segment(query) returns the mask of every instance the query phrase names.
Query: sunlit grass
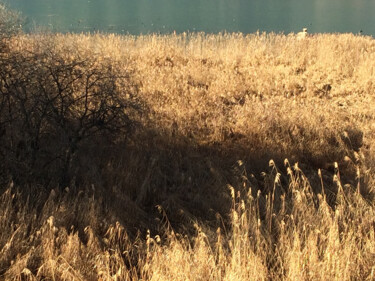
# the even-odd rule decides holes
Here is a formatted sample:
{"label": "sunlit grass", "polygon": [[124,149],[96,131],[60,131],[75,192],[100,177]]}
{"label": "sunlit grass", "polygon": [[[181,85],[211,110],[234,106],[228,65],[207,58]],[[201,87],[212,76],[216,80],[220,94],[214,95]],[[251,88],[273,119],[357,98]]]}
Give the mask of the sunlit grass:
{"label": "sunlit grass", "polygon": [[[8,280],[375,280],[374,163],[375,130],[374,91],[375,43],[372,38],[347,34],[318,34],[302,40],[279,34],[190,34],[141,36],[36,34],[15,36],[10,43],[12,53],[34,54],[48,50],[52,58],[59,57],[68,62],[88,60],[91,66],[111,67],[114,73],[129,77],[132,91],[123,93],[145,106],[142,114],[129,115],[137,124],[132,135],[119,141],[115,151],[108,152],[103,148],[86,149],[78,165],[77,174],[69,188],[57,187],[48,192],[42,186],[20,186],[11,182],[4,185],[0,205],[0,277]],[[128,86],[120,79],[115,86],[121,90]],[[107,155],[111,159],[104,163],[93,160]]]}

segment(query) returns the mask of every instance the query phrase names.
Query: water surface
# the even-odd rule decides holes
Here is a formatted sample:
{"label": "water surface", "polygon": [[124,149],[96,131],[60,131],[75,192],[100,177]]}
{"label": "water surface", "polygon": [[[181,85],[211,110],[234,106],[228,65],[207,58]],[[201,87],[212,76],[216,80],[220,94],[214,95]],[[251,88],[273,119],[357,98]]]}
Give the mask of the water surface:
{"label": "water surface", "polygon": [[202,31],[210,33],[217,33],[222,31],[252,33],[258,30],[270,32],[284,33],[297,32],[303,27],[307,27],[311,33],[326,32],[357,33],[361,30],[368,35],[375,35],[375,0],[369,0],[6,0],[9,6],[22,12],[26,20],[28,30],[46,29],[56,32],[93,32],[97,31],[106,32],[138,34],[182,32],[187,31]]}

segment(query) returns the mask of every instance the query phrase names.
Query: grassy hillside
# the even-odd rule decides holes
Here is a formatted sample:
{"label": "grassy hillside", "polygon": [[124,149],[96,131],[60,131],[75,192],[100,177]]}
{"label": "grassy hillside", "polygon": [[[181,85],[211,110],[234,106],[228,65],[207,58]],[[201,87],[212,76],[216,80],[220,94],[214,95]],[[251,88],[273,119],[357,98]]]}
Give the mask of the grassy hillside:
{"label": "grassy hillside", "polygon": [[0,154],[1,158],[0,239],[0,277],[6,280],[373,280],[375,267],[374,175],[375,161],[375,75],[375,42],[372,38],[347,34],[318,34],[299,41],[292,35],[266,34],[196,34],[129,36],[103,35],[18,34],[3,38],[0,53]]}

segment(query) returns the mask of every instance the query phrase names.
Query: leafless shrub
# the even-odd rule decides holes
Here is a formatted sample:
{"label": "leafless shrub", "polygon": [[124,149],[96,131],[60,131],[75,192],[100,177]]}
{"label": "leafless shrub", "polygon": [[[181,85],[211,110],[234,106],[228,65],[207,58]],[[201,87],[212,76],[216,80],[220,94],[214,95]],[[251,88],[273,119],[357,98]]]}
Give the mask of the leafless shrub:
{"label": "leafless shrub", "polygon": [[9,52],[8,57],[1,62],[0,73],[0,88],[1,98],[0,102],[1,152],[13,177],[27,179],[40,177],[50,180],[52,175],[59,178],[59,183],[65,185],[69,183],[70,169],[81,144],[104,138],[111,143],[115,142],[117,136],[127,136],[130,132],[133,124],[128,115],[131,110],[139,110],[138,105],[124,97],[134,90],[131,85],[131,73],[125,73],[117,74],[110,62],[103,62],[99,63],[94,59],[67,58],[56,52],[49,46],[32,54],[26,53]]}

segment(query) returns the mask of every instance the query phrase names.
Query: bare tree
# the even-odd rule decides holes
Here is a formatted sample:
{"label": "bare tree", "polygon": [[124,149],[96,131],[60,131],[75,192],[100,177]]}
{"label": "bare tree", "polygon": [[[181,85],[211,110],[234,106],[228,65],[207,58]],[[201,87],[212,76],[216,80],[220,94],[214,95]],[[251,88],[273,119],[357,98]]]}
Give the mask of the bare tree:
{"label": "bare tree", "polygon": [[111,62],[98,63],[94,58],[75,58],[67,60],[62,53],[56,52],[47,43],[43,49],[32,53],[7,52],[6,58],[0,62],[0,123],[1,129],[0,134],[1,154],[12,177],[28,181],[39,179],[43,181],[53,180],[63,186],[68,185],[72,175],[72,168],[78,152],[82,146],[95,141],[99,138],[106,139],[107,144],[129,135],[134,124],[133,120],[129,117],[132,112],[137,112],[141,110],[140,104],[129,98],[136,94],[136,88],[132,86],[132,75],[128,72],[114,70]]}

